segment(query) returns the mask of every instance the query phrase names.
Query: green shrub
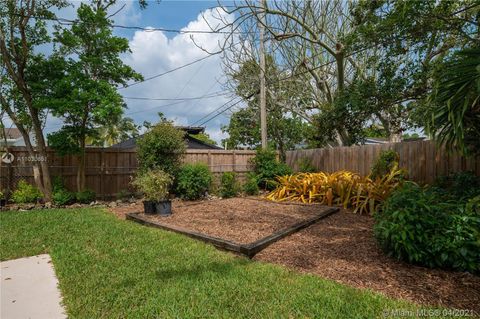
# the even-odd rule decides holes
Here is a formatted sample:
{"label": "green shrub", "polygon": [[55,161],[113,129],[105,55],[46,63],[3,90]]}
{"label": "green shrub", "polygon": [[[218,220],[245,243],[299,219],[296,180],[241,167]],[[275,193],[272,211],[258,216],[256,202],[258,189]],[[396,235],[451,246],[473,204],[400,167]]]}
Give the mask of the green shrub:
{"label": "green shrub", "polygon": [[471,198],[480,195],[480,177],[476,176],[473,172],[466,171],[462,172],[458,172],[447,176],[441,176],[437,178],[433,185],[435,191],[442,197],[460,200]]}
{"label": "green shrub", "polygon": [[53,179],[52,186],[52,200],[54,204],[62,206],[72,204],[75,200],[75,194],[67,190],[64,184],[64,183],[63,179],[59,176],[55,176]]}
{"label": "green shrub", "polygon": [[247,179],[244,185],[244,192],[248,195],[258,195],[259,191],[257,176],[253,173],[249,173],[247,176]]}
{"label": "green shrub", "polygon": [[393,150],[386,150],[382,151],[374,164],[371,169],[370,178],[373,179],[381,178],[389,173],[396,164],[398,167],[399,159],[399,154]]}
{"label": "green shrub", "polygon": [[42,198],[42,193],[34,186],[29,184],[24,180],[20,180],[18,183],[17,188],[13,193],[11,197],[12,201],[16,203],[34,203],[38,201],[38,200]]}
{"label": "green shrub", "polygon": [[238,192],[238,187],[236,179],[236,174],[232,172],[224,172],[221,177],[221,179],[220,194],[222,198],[228,198],[236,196]]}
{"label": "green shrub", "polygon": [[150,201],[156,201],[167,200],[169,193],[169,189],[173,181],[171,175],[159,169],[154,170],[150,170],[143,172],[141,172],[136,176],[132,182],[132,184],[140,190],[144,195],[145,200]]}
{"label": "green shrub", "polygon": [[52,199],[54,204],[62,206],[71,204],[74,202],[75,198],[75,194],[69,191],[64,188],[60,188],[55,190],[52,194]]}
{"label": "green shrub", "polygon": [[61,176],[54,176],[52,182],[52,192],[54,193],[57,191],[62,190],[67,188],[64,186],[64,182]]}
{"label": "green shrub", "polygon": [[177,187],[176,185],[177,194],[183,198],[193,200],[203,197],[208,190],[212,182],[213,177],[207,165],[199,163],[200,164],[187,164],[183,166],[178,174],[177,179]]}
{"label": "green shrub", "polygon": [[79,192],[78,192],[75,194],[77,202],[79,203],[88,204],[96,200],[96,194],[93,190],[87,189],[84,190]]}
{"label": "green shrub", "polygon": [[131,192],[125,189],[123,189],[119,191],[115,196],[117,200],[125,201],[130,197],[132,196]]}
{"label": "green shrub", "polygon": [[254,168],[254,171],[257,176],[258,180],[258,185],[264,189],[273,190],[276,186],[275,177],[287,175],[292,174],[292,171],[290,167],[284,163],[279,162],[276,157],[276,152],[272,150],[257,150],[255,157],[250,161]]}
{"label": "green shrub", "polygon": [[5,197],[4,192],[0,191],[0,199],[5,199]]}
{"label": "green shrub", "polygon": [[438,192],[430,187],[422,188],[415,184],[406,182],[401,188],[394,192],[386,202],[383,209],[375,214],[376,223],[374,227],[375,236],[380,245],[388,255],[412,263],[434,268],[434,267],[467,271],[478,274],[480,266],[480,195],[468,201],[446,200],[438,197]]}
{"label": "green shrub", "polygon": [[186,150],[186,144],[184,140],[185,133],[181,130],[176,128],[169,122],[161,122],[153,127],[137,141],[137,153],[140,170],[145,171],[155,169],[159,169],[175,177],[181,164],[181,160]]}
{"label": "green shrub", "polygon": [[298,172],[303,173],[313,173],[318,171],[314,165],[313,166],[312,159],[305,157],[298,160]]}

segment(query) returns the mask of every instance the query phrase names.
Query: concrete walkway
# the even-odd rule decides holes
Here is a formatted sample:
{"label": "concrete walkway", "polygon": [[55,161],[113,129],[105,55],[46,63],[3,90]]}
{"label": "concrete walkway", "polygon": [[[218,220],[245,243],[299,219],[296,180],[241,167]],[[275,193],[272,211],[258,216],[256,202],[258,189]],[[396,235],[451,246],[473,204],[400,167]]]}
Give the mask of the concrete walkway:
{"label": "concrete walkway", "polygon": [[58,283],[50,257],[48,254],[41,255],[0,262],[0,318],[3,319],[54,319],[67,318],[61,303],[61,295],[58,287]]}

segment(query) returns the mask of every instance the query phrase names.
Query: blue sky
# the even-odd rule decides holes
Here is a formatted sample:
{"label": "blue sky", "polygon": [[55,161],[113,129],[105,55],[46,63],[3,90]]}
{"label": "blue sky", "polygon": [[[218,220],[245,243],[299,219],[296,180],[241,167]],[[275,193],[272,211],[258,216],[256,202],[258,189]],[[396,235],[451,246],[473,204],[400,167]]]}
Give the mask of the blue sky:
{"label": "blue sky", "polygon": [[[158,120],[157,112],[161,112],[178,125],[198,125],[211,117],[198,121],[232,99],[232,95],[218,96],[197,100],[173,101],[161,101],[141,100],[137,98],[174,99],[209,96],[224,91],[223,85],[225,78],[222,68],[220,56],[216,55],[182,69],[152,80],[119,90],[125,98],[128,108],[124,115],[133,118],[138,125],[145,121],[154,122]],[[218,43],[222,41],[224,35],[212,34],[195,34],[192,42],[191,35],[159,31],[126,30],[121,28],[115,28],[115,34],[127,38],[132,52],[122,56],[123,61],[147,78],[170,70],[207,56],[209,55],[195,45],[200,45],[212,52],[218,50]],[[113,18],[116,25],[188,30],[210,31],[207,23],[220,23],[219,16],[225,19],[231,18],[218,7],[218,1],[172,1],[150,2],[146,9],[141,9],[136,1],[120,1],[108,13],[112,13],[123,7]],[[227,124],[230,113],[226,113],[216,117],[204,125],[211,137],[219,142],[224,136],[221,132],[221,126]],[[73,6],[59,11],[57,17],[73,19],[80,1],[72,1]],[[50,118],[46,126],[46,133],[57,130],[61,127],[61,119]]]}

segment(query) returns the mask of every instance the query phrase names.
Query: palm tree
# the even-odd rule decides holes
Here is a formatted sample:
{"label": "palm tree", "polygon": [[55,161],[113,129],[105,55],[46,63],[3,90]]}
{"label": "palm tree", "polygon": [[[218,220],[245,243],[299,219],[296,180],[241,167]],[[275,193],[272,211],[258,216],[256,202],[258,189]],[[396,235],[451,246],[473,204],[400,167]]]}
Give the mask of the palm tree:
{"label": "palm tree", "polygon": [[87,143],[90,145],[108,147],[115,144],[130,138],[139,136],[139,130],[140,126],[136,125],[132,119],[128,117],[122,117],[112,121],[111,121],[106,125],[99,127],[95,130],[95,134],[92,135],[87,138]]}
{"label": "palm tree", "polygon": [[462,50],[456,53],[445,66],[444,71],[439,74],[435,87],[430,99],[433,106],[432,118],[430,124],[427,128],[428,133],[434,137],[439,143],[444,145],[451,149],[457,150],[466,155],[480,154],[480,47],[476,47]]}

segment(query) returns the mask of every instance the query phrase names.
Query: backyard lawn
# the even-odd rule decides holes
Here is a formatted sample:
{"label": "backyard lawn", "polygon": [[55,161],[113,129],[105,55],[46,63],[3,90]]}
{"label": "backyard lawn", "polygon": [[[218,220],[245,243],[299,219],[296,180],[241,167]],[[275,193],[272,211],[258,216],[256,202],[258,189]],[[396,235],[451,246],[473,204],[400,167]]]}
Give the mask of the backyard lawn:
{"label": "backyard lawn", "polygon": [[142,226],[129,221],[121,220],[101,209],[58,209],[22,212],[1,212],[0,217],[0,261],[44,253],[51,254],[58,278],[68,316],[72,318],[157,318],[171,317],[190,318],[194,317],[249,318],[270,317],[365,318],[383,317],[385,310],[415,309],[414,305],[401,301],[389,299],[377,293],[351,288],[316,276],[300,274],[275,265],[252,261],[219,251],[213,247],[177,234]]}

